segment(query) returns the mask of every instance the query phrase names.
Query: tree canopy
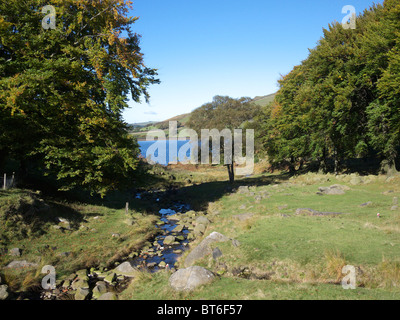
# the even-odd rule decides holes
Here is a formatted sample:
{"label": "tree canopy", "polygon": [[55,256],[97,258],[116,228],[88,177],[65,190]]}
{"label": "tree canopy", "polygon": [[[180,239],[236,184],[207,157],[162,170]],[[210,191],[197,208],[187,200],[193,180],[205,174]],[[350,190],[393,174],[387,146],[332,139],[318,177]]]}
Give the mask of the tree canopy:
{"label": "tree canopy", "polygon": [[[215,96],[212,102],[207,103],[193,111],[187,124],[188,127],[196,131],[200,135],[202,130],[211,130],[215,129],[221,131],[225,129],[229,129],[232,137],[230,142],[233,146],[234,142],[233,138],[235,129],[242,128],[245,123],[253,119],[259,111],[259,106],[252,102],[252,99],[245,97],[236,99],[226,96]],[[227,166],[230,181],[234,182],[234,157],[232,157],[230,162]],[[226,140],[224,144],[220,143],[221,149],[227,141]],[[223,149],[217,151],[222,153]]]}
{"label": "tree canopy", "polygon": [[132,31],[132,27],[137,18],[128,16],[128,11],[132,6],[130,1],[120,0],[93,1],[89,0],[54,0],[56,29],[46,29],[42,27],[43,14],[42,9],[48,2],[40,0],[9,0],[0,3],[0,160],[11,157],[25,163],[34,159],[49,173],[53,171],[62,182],[65,189],[78,185],[103,194],[108,190],[116,188],[120,182],[129,177],[137,165],[138,146],[128,135],[121,111],[128,107],[129,98],[137,102],[142,98],[149,99],[147,89],[150,84],[158,83],[156,70],[145,66],[140,47],[140,36]]}
{"label": "tree canopy", "polygon": [[400,3],[395,0],[386,0],[383,5],[375,5],[358,16],[356,29],[346,29],[338,22],[330,24],[328,29],[324,29],[324,35],[305,60],[279,81],[280,88],[272,105],[265,109],[259,120],[262,126],[258,137],[262,140],[271,162],[278,163],[317,160],[325,169],[327,157],[334,158],[336,173],[340,168],[342,160],[351,157],[361,157],[376,152],[386,161],[393,165],[400,144],[399,105],[400,61],[399,57]]}

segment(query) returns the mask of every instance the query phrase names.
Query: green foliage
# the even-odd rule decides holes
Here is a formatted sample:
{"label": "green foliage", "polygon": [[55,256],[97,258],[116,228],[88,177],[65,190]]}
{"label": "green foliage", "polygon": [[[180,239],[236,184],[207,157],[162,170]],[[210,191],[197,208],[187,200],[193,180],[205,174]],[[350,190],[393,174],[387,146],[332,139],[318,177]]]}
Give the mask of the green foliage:
{"label": "green foliage", "polygon": [[388,0],[382,5],[375,5],[357,17],[357,29],[345,29],[337,22],[330,25],[328,29],[324,29],[324,35],[315,49],[310,50],[309,57],[279,81],[280,89],[272,105],[266,109],[258,120],[261,124],[260,136],[263,140],[264,146],[272,163],[278,163],[317,160],[324,168],[327,157],[335,158],[335,172],[339,169],[341,160],[350,157],[362,157],[368,155],[373,150],[378,151],[383,158],[393,161],[397,155],[396,151],[400,144],[399,106],[400,78],[399,38],[400,24],[400,4],[396,1]]}
{"label": "green foliage", "polygon": [[56,0],[51,3],[56,9],[56,29],[43,30],[41,22],[44,16],[40,11],[48,2],[37,0],[22,1],[13,0],[0,3],[0,128],[0,153],[26,162],[33,156],[51,172],[55,172],[66,189],[78,185],[103,194],[131,175],[137,164],[138,145],[128,137],[126,126],[122,119],[122,111],[126,108],[129,94],[135,102],[142,96],[148,99],[147,86],[156,82],[156,70],[147,68],[144,64],[139,45],[139,36],[132,31],[131,27],[137,19],[126,16],[132,3],[124,0],[112,0],[97,2],[86,0]]}

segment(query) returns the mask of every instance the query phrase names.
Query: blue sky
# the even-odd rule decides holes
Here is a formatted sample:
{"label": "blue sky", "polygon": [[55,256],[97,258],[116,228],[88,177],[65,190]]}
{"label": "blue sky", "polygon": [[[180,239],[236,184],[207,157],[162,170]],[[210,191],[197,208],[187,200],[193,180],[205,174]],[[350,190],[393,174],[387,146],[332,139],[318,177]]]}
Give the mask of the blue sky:
{"label": "blue sky", "polygon": [[152,121],[162,121],[177,115],[189,112],[212,100],[215,95],[228,95],[235,98],[244,96],[253,97],[277,92],[277,80],[308,57],[308,49],[315,47],[322,34],[322,29],[335,20],[341,22],[346,14],[342,14],[342,8],[346,5],[353,5],[358,13],[376,3],[383,3],[383,0],[247,0],[134,0],[131,15],[141,18],[134,24],[134,31],[142,35],[141,46],[145,63],[148,67],[157,68],[161,84],[149,87],[150,104],[130,102],[130,108],[123,113],[125,121],[129,123]]}

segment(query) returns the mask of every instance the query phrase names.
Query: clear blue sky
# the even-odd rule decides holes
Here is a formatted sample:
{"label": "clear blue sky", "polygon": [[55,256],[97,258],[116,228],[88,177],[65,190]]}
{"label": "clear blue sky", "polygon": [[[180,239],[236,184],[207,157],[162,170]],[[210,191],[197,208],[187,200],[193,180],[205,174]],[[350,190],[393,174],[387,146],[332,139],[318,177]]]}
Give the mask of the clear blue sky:
{"label": "clear blue sky", "polygon": [[161,84],[151,86],[149,92],[151,96],[150,104],[130,102],[130,108],[124,112],[124,120],[129,123],[149,121],[162,121],[177,115],[190,112],[201,105],[210,101],[216,95],[228,95],[235,98],[244,96],[253,97],[277,92],[277,80],[308,57],[308,49],[315,47],[322,34],[322,29],[335,20],[341,22],[345,15],[341,9],[346,5],[353,5],[358,13],[376,3],[383,3],[383,0],[219,0],[134,0],[131,15],[141,18],[134,24],[134,31],[142,35],[141,44],[145,64],[149,67],[158,69]]}

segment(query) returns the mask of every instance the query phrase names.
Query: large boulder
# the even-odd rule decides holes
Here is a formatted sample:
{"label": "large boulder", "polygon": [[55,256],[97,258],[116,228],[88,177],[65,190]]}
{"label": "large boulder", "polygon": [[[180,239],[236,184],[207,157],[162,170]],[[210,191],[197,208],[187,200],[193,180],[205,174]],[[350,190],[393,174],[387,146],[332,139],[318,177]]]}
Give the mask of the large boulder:
{"label": "large boulder", "polygon": [[189,253],[185,260],[184,264],[187,268],[188,267],[192,266],[196,261],[212,253],[212,248],[211,250],[210,245],[213,243],[229,241],[230,239],[222,234],[217,232],[213,232],[208,236],[196,247]]}
{"label": "large boulder", "polygon": [[202,267],[197,266],[193,266],[188,268],[179,270],[173,274],[171,276],[169,280],[170,286],[174,289],[178,291],[190,291],[202,285],[208,284],[214,280],[215,276],[212,272]]}
{"label": "large boulder", "polygon": [[115,267],[114,272],[118,275],[122,275],[128,277],[134,277],[137,273],[137,268],[133,267],[131,263],[128,261],[121,264],[116,268]]}

